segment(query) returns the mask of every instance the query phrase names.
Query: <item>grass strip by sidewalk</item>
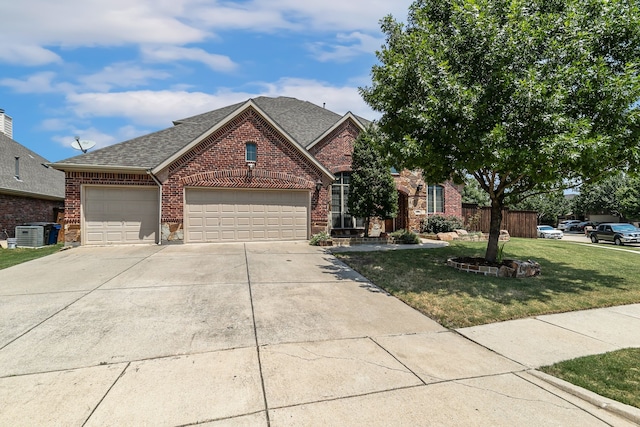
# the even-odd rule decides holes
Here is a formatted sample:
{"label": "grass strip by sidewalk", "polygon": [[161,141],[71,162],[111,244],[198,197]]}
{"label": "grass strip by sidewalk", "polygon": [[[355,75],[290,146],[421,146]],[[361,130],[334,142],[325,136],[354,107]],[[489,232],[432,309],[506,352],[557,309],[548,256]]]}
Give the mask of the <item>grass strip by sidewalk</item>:
{"label": "grass strip by sidewalk", "polygon": [[27,248],[5,249],[0,249],[0,269],[4,269],[18,264],[42,257],[58,252],[63,246],[63,244],[58,244],[41,247],[42,248]]}
{"label": "grass strip by sidewalk", "polygon": [[583,357],[540,368],[541,371],[559,378],[613,400],[640,408],[640,348],[630,348],[599,355]]}
{"label": "grass strip by sidewalk", "polygon": [[582,245],[563,241],[513,238],[506,245],[504,251],[505,259],[534,260],[541,264],[542,272],[540,277],[521,279],[486,277],[458,271],[446,266],[446,260],[451,257],[470,256],[484,256],[486,242],[454,242],[447,248],[374,252],[347,252],[335,254],[338,258],[393,295],[447,327],[458,328],[538,315],[634,303],[640,302],[640,255],[628,252],[598,249],[595,245]]}

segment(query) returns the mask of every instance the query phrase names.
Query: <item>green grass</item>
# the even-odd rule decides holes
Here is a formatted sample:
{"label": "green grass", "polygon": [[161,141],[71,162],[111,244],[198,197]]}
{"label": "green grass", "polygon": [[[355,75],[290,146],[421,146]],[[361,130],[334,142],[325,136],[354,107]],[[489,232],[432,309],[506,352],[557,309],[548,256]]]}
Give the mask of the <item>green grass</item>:
{"label": "green grass", "polygon": [[51,245],[40,248],[27,248],[5,249],[0,249],[0,269],[7,268],[22,263],[35,259],[49,255],[58,251],[62,248],[63,244],[58,244],[54,245]]}
{"label": "green grass", "polygon": [[562,362],[551,366],[539,368],[544,372],[614,400],[640,408],[640,349],[626,349],[604,354],[584,357]]}
{"label": "green grass", "polygon": [[458,328],[538,315],[634,303],[640,302],[640,254],[603,249],[593,245],[583,245],[561,241],[537,239],[513,239],[505,245],[505,258],[536,261],[541,264],[542,274],[538,277],[522,279],[487,277],[457,271],[445,265],[447,258],[459,256],[484,256],[487,242],[454,242],[447,248],[375,252],[348,252],[335,255],[380,287],[447,327]]}

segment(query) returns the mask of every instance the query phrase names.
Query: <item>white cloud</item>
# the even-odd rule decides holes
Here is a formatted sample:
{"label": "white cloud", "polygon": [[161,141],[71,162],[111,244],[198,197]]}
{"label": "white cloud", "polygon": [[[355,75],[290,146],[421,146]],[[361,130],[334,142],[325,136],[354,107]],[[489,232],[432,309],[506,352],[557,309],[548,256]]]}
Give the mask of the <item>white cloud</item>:
{"label": "white cloud", "polygon": [[72,93],[67,96],[68,107],[80,118],[99,117],[122,118],[130,121],[133,126],[147,126],[170,127],[172,121],[213,110],[259,96],[288,96],[308,101],[320,106],[326,103],[326,108],[343,115],[348,111],[370,119],[376,117],[376,113],[371,110],[361,98],[356,87],[348,86],[333,86],[322,81],[286,78],[273,83],[257,82],[252,85],[258,89],[254,91],[233,91],[223,89],[214,94],[182,91],[131,91],[108,93]]}
{"label": "white cloud", "polygon": [[15,44],[29,46],[115,46],[130,43],[159,43],[182,44],[200,41],[207,37],[207,32],[185,22],[185,12],[188,8],[189,0],[123,0],[97,1],[67,0],[25,0],[2,3],[2,26],[0,26],[0,36],[4,40],[10,40]]}
{"label": "white cloud", "polygon": [[171,121],[177,119],[204,112],[223,106],[224,101],[215,96],[199,92],[165,91],[133,91],[106,93],[93,93],[69,94],[66,98],[73,112],[80,117],[116,117],[125,118],[136,124],[163,126],[167,127],[171,125]]}
{"label": "white cloud", "polygon": [[[37,66],[52,63],[62,62],[60,56],[51,51],[39,46],[32,44],[20,44],[18,39],[16,43],[6,42],[0,45],[0,61],[18,65]],[[0,30],[0,35],[1,37],[2,30]],[[3,35],[2,37],[7,40]]]}
{"label": "white cloud", "polygon": [[[67,0],[20,0],[2,3],[2,24],[0,28],[0,39],[12,41],[0,47],[0,61],[32,66],[62,61],[59,55],[50,49],[58,48],[136,45],[182,46],[203,42],[220,32],[232,30],[247,30],[257,33],[271,33],[278,30],[286,30],[307,35],[311,32],[327,34],[349,32],[379,33],[379,19],[390,13],[401,19],[405,17],[412,0],[325,0],[321,1],[275,0],[226,1],[206,0],[123,0],[97,1]],[[231,65],[230,61],[202,51],[193,50],[185,52],[174,52],[179,58],[200,61],[217,70],[221,68],[228,70]]]}
{"label": "white cloud", "polygon": [[310,46],[310,50],[314,53],[314,57],[319,61],[323,62],[330,61],[345,61],[363,53],[367,53],[372,54],[382,46],[384,39],[379,37],[375,37],[359,32],[355,32],[350,34],[337,34],[337,40],[338,44],[329,45],[326,43],[315,43]]}
{"label": "white cloud", "polygon": [[8,78],[0,79],[0,85],[8,87],[19,93],[63,93],[68,92],[74,89],[74,86],[68,83],[53,83],[57,73],[46,71],[33,74],[23,79]]}
{"label": "white cloud", "polygon": [[189,48],[172,46],[156,47],[150,47],[146,46],[141,49],[144,58],[149,61],[160,62],[172,62],[185,60],[203,63],[213,70],[226,72],[233,71],[238,66],[227,56],[209,53],[202,49],[198,48]]}
{"label": "white cloud", "polygon": [[256,32],[271,32],[282,29],[301,31],[341,32],[358,30],[367,31],[379,31],[379,20],[390,13],[399,19],[406,17],[411,0],[352,0],[348,1],[342,0],[307,1],[293,0],[252,0],[241,2],[218,2],[212,6],[210,1],[203,1],[196,4],[186,12],[195,20],[200,20],[205,26],[213,31],[233,29],[247,29]]}
{"label": "white cloud", "polygon": [[107,91],[114,87],[134,87],[146,85],[152,80],[159,80],[171,77],[169,73],[160,70],[146,69],[132,63],[117,63],[105,67],[100,72],[78,78],[79,82],[88,90]]}

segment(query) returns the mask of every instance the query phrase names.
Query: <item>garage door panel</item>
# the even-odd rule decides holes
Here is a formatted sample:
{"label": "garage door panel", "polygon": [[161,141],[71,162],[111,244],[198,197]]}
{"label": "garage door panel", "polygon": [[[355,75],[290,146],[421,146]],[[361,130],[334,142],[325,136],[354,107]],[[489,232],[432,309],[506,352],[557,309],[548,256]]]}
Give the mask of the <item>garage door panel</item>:
{"label": "garage door panel", "polygon": [[158,226],[158,189],[151,187],[147,188],[113,187],[86,187],[83,191],[83,228],[84,234],[82,240],[83,244],[122,244],[155,243]]}
{"label": "garage door panel", "polygon": [[[187,189],[186,194],[185,215],[186,233],[189,242],[218,241],[281,240],[306,239],[308,234],[308,215],[309,193],[305,191],[228,190],[215,190]],[[216,234],[208,231],[220,231]]]}

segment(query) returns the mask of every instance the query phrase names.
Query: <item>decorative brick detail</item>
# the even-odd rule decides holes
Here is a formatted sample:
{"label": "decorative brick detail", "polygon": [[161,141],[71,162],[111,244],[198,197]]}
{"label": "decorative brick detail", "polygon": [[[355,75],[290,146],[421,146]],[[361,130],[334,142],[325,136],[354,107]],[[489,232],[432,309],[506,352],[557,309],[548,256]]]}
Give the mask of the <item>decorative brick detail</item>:
{"label": "decorative brick detail", "polygon": [[236,188],[257,188],[280,189],[306,189],[311,190],[315,189],[315,182],[310,180],[297,177],[287,173],[261,170],[256,170],[252,171],[246,169],[239,169],[202,172],[182,179],[183,186],[217,187]]}
{"label": "decorative brick detail", "polygon": [[[206,138],[194,148],[168,167],[168,174],[163,183],[162,204],[162,223],[182,224],[184,208],[184,187],[239,188],[296,190],[307,189],[312,195],[311,214],[312,229],[322,223],[328,221],[328,193],[326,187],[316,192],[315,183],[323,177],[321,170],[255,111],[251,107]],[[256,144],[257,158],[253,170],[248,169],[245,158],[245,146],[248,141]]]}
{"label": "decorative brick detail", "polygon": [[[64,207],[64,201],[49,200],[5,194],[0,194],[0,232],[5,230],[11,238],[15,237],[15,227],[25,223],[36,222],[56,222],[55,209]],[[0,240],[5,238],[4,234],[0,234]]]}

